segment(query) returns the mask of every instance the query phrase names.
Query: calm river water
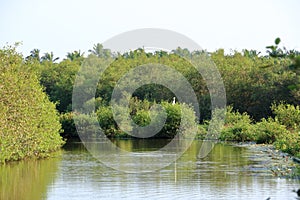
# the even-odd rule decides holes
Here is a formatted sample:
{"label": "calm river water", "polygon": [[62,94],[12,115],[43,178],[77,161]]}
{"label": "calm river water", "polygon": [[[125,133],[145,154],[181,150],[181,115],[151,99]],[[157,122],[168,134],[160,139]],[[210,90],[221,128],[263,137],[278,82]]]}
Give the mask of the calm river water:
{"label": "calm river water", "polygon": [[[174,163],[158,171],[149,173],[125,173],[104,166],[87,151],[82,143],[78,142],[67,143],[61,152],[53,158],[35,161],[23,161],[0,166],[0,199],[24,200],[46,199],[53,200],[68,199],[72,200],[99,199],[169,199],[228,199],[232,200],[239,199],[268,199],[296,199],[296,194],[291,190],[300,188],[300,180],[279,178],[275,177],[267,170],[253,170],[254,162],[250,159],[253,154],[246,148],[217,143],[214,148],[206,158],[202,159],[196,158],[202,141],[194,141],[189,149]],[[119,140],[114,141],[120,148],[135,152],[149,152],[166,144],[166,140]],[[146,163],[150,168],[152,163]]]}

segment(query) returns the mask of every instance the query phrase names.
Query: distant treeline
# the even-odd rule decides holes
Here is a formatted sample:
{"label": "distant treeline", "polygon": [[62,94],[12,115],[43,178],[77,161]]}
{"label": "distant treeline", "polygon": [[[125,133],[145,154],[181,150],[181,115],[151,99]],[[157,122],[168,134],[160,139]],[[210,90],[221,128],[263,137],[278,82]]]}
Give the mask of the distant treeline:
{"label": "distant treeline", "polygon": [[[49,152],[59,148],[63,143],[59,133],[64,137],[72,137],[77,136],[73,118],[77,113],[72,111],[72,95],[75,78],[82,65],[90,67],[90,73],[97,73],[97,65],[101,65],[105,62],[112,62],[100,78],[93,98],[85,99],[86,96],[90,96],[88,88],[82,90],[82,107],[92,106],[98,121],[89,123],[100,123],[107,135],[112,137],[125,136],[115,122],[112,116],[110,103],[112,92],[118,80],[128,71],[138,66],[149,63],[156,63],[172,67],[186,78],[191,85],[197,97],[201,113],[199,122],[203,134],[205,127],[209,122],[212,112],[210,95],[205,80],[191,64],[190,59],[202,56],[210,59],[217,67],[222,77],[226,91],[227,105],[231,105],[229,110],[235,120],[240,119],[248,124],[260,123],[264,120],[276,120],[276,116],[287,116],[293,124],[298,122],[300,95],[300,53],[296,51],[278,47],[281,39],[277,38],[274,45],[266,46],[267,55],[263,55],[255,50],[244,50],[240,52],[235,51],[227,55],[220,49],[214,52],[198,51],[191,52],[187,49],[179,47],[171,52],[158,51],[151,53],[147,52],[142,48],[122,54],[105,49],[101,44],[96,44],[86,56],[79,51],[67,53],[66,58],[61,61],[51,52],[40,56],[40,50],[36,49],[32,50],[29,56],[24,57],[16,52],[14,47],[6,47],[0,51],[0,147],[1,152],[0,161],[15,160],[37,155],[44,156]],[[138,88],[133,94],[130,104],[130,115],[137,124],[144,126],[150,123],[149,110],[154,103],[161,103],[168,112],[167,124],[158,136],[165,137],[174,137],[180,118],[180,113],[177,106],[170,106],[174,95],[167,87],[155,84],[148,84]],[[222,139],[226,140],[226,135],[231,135],[231,140],[254,140],[243,137],[234,137],[243,131],[237,128],[237,134],[232,131],[223,132]],[[288,126],[278,122],[286,119],[281,119],[277,122],[288,130],[299,135],[299,126]],[[83,84],[88,84],[84,78],[89,74],[80,74]],[[186,111],[191,115],[192,109],[186,106]],[[294,112],[293,116],[284,115],[285,112]],[[85,116],[81,115],[82,121],[90,119]],[[249,120],[239,116],[245,115]],[[190,117],[192,122],[197,118]],[[175,79],[173,84],[177,84]],[[232,126],[227,124],[227,128]]]}

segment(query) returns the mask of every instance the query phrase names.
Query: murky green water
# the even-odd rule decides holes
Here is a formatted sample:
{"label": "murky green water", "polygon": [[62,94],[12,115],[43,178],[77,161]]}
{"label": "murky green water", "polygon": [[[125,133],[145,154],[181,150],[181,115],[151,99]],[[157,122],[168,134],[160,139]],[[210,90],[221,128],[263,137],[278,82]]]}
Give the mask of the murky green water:
{"label": "murky green water", "polygon": [[[51,199],[55,200],[64,199],[186,199],[267,199],[296,199],[296,194],[291,190],[300,188],[300,180],[286,179],[273,177],[271,173],[265,170],[256,170],[250,167],[255,164],[250,158],[254,154],[245,148],[221,144],[217,144],[209,155],[203,159],[196,158],[202,141],[194,141],[189,149],[185,152],[181,158],[167,167],[152,173],[125,173],[106,167],[99,161],[91,156],[86,150],[82,143],[76,142],[67,144],[61,154],[54,158],[36,161],[26,161],[0,166],[0,200],[11,199],[15,200],[28,199]],[[134,152],[149,152],[165,145],[168,141],[160,140],[118,140],[114,141],[120,148]],[[148,162],[144,164],[154,167],[155,163]],[[142,163],[128,163],[128,165],[139,165]]]}

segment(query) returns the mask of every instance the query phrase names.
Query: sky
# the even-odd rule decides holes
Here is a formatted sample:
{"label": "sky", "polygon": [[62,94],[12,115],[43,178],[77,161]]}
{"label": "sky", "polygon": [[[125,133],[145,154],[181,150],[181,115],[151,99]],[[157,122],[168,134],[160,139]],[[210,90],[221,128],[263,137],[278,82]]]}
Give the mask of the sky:
{"label": "sky", "polygon": [[25,56],[29,55],[32,49],[37,48],[43,53],[52,51],[56,57],[64,58],[68,52],[79,50],[86,53],[97,43],[102,43],[114,36],[127,31],[143,28],[159,28],[168,29],[182,34],[197,42],[204,50],[213,51],[223,47],[228,53],[232,50],[253,49],[265,52],[265,46],[273,44],[275,38],[280,37],[283,45],[290,49],[300,50],[300,0],[253,0],[249,1],[233,0],[208,0],[204,1],[198,0],[104,0],[0,0],[0,47],[22,41],[22,45],[17,49]]}

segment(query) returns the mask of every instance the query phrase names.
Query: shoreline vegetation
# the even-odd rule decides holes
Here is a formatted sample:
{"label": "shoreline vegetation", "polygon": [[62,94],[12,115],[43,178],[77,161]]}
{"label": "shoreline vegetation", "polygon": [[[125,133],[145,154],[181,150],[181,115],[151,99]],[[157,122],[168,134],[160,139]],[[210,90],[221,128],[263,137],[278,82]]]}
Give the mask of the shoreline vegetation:
{"label": "shoreline vegetation", "polygon": [[[128,71],[142,64],[157,63],[172,67],[187,79],[196,93],[200,109],[200,119],[196,119],[193,109],[189,106],[188,102],[172,103],[174,95],[168,88],[154,84],[149,84],[138,88],[131,97],[129,104],[130,116],[135,123],[140,126],[145,126],[151,123],[149,111],[152,105],[159,104],[164,108],[167,114],[166,122],[161,131],[153,137],[160,138],[173,138],[177,133],[182,115],[188,116],[188,120],[183,126],[187,134],[195,130],[191,128],[193,123],[198,123],[198,130],[196,138],[205,140],[208,126],[212,121],[210,117],[213,112],[220,112],[216,110],[211,110],[210,94],[203,78],[186,58],[196,58],[205,56],[215,63],[223,79],[227,98],[227,107],[225,123],[220,135],[216,139],[221,141],[252,142],[259,144],[271,144],[277,149],[293,156],[300,157],[300,52],[279,47],[280,39],[276,38],[275,44],[267,46],[267,54],[263,56],[259,51],[251,50],[235,51],[227,55],[220,49],[214,52],[198,51],[191,52],[179,47],[170,53],[159,51],[152,53],[145,52],[142,48],[121,55],[104,48],[101,44],[96,44],[86,57],[79,50],[67,54],[66,58],[59,62],[52,52],[41,56],[38,49],[32,50],[29,56],[24,57],[16,51],[15,46],[7,47],[0,49],[0,163],[34,157],[40,158],[49,156],[49,153],[57,150],[64,144],[66,139],[78,137],[74,121],[74,117],[83,124],[87,136],[93,136],[100,124],[107,137],[118,138],[129,138],[127,134],[121,131],[114,119],[110,103],[112,91],[120,78]],[[113,61],[98,83],[93,99],[84,99],[85,95],[90,97],[88,87],[82,90],[82,107],[92,111],[90,115],[72,111],[72,95],[75,78],[80,68],[84,64],[89,67],[90,72],[98,73],[96,67],[106,60]],[[86,80],[88,73],[80,75],[82,86],[89,86]],[[158,113],[153,120],[158,120],[162,118]],[[126,112],[120,108],[119,112]]]}

